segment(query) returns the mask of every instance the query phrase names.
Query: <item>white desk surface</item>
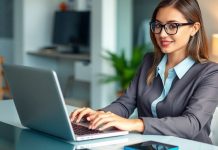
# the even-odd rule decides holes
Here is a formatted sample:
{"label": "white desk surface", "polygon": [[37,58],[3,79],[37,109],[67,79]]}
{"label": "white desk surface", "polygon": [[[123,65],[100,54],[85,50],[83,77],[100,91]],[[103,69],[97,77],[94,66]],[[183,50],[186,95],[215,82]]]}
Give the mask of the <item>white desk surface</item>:
{"label": "white desk surface", "polygon": [[[119,150],[123,149],[124,145],[128,145],[145,141],[147,141],[151,140],[179,146],[179,150],[218,150],[218,146],[215,146],[203,143],[185,139],[180,138],[171,136],[148,135],[143,135],[135,133],[130,133],[130,134],[123,136],[93,140],[81,142],[72,142],[72,144],[77,145],[81,147],[89,147],[96,150],[100,149],[109,150]],[[4,101],[0,101],[0,121],[8,124],[16,126],[21,128],[25,128],[21,125],[14,103],[13,100],[2,100]],[[70,113],[73,107],[71,106],[67,106],[68,112]]]}

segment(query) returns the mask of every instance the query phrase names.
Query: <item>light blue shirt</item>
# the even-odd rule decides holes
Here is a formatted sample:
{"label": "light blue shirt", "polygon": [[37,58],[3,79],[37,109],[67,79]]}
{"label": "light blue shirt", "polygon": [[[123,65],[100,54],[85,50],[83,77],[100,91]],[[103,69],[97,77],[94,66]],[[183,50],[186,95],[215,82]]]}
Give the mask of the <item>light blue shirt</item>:
{"label": "light blue shirt", "polygon": [[188,57],[186,58],[181,62],[175,66],[175,67],[168,70],[168,75],[166,79],[166,81],[164,76],[166,65],[167,59],[167,55],[165,55],[162,59],[158,66],[157,65],[156,76],[159,74],[163,84],[163,90],[160,96],[152,102],[151,106],[151,110],[153,115],[153,117],[157,117],[157,104],[165,99],[165,98],[168,94],[170,90],[172,83],[176,76],[180,79],[185,75],[185,74],[191,67],[195,62],[191,57]]}

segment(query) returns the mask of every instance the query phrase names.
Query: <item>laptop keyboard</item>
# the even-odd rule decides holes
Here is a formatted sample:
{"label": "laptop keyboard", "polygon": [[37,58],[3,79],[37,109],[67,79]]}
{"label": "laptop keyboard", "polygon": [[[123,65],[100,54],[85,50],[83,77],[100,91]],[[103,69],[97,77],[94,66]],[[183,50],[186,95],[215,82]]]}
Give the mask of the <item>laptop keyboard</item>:
{"label": "laptop keyboard", "polygon": [[102,133],[102,131],[90,129],[88,127],[84,127],[84,126],[73,123],[71,123],[73,128],[74,133],[77,135],[82,135],[93,134]]}

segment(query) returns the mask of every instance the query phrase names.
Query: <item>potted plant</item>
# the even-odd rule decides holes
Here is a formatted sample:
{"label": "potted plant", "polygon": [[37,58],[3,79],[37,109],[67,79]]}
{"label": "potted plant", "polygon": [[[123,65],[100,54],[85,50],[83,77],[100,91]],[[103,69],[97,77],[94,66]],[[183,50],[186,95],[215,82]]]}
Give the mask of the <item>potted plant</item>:
{"label": "potted plant", "polygon": [[125,50],[123,49],[120,54],[115,53],[108,51],[106,51],[106,55],[104,56],[103,56],[106,60],[110,61],[115,71],[115,74],[113,75],[103,75],[103,77],[101,81],[104,83],[115,82],[117,82],[119,86],[118,95],[119,95],[124,92],[133,78],[139,66],[142,61],[144,54],[149,51],[147,47],[145,46],[139,46],[134,48],[133,49],[132,54],[130,59],[127,59],[125,55]]}

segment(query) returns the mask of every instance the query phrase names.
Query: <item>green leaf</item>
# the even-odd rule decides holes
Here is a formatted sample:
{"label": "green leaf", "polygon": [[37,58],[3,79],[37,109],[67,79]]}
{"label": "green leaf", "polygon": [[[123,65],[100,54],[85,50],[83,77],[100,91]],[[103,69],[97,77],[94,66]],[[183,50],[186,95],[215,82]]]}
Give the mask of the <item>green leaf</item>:
{"label": "green leaf", "polygon": [[106,55],[102,56],[105,60],[109,61],[113,67],[116,74],[114,75],[101,75],[101,79],[100,82],[102,83],[117,82],[120,86],[121,89],[119,89],[123,91],[126,89],[136,73],[137,70],[142,61],[143,57],[145,53],[151,51],[146,44],[142,46],[140,46],[133,48],[132,53],[130,60],[127,60],[126,57],[125,51],[123,48],[120,52],[120,54],[115,53],[110,51],[106,51]]}

